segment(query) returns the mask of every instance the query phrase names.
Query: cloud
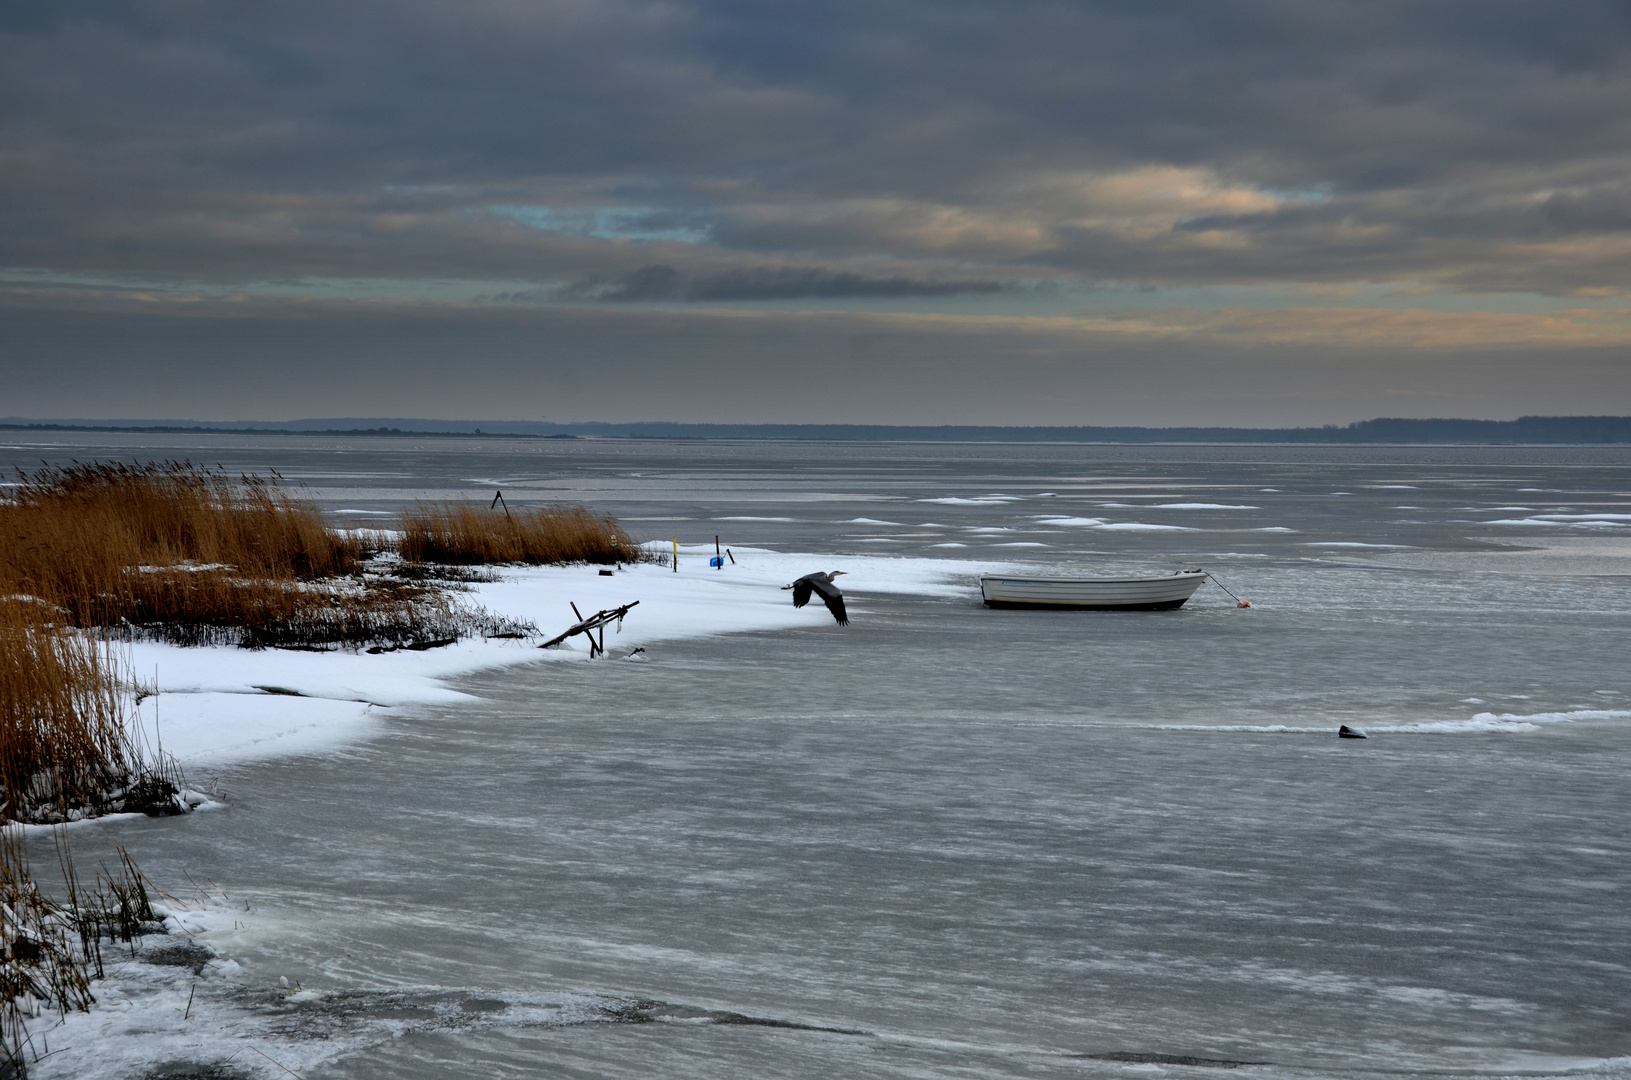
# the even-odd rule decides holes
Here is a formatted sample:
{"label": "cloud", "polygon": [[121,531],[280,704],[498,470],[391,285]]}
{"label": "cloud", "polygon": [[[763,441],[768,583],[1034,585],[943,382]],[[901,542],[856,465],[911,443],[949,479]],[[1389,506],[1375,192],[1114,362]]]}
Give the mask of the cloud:
{"label": "cloud", "polygon": [[1560,20],[1527,3],[1229,4],[1014,6],[997,2],[792,5],[429,3],[313,7],[276,0],[195,19],[190,10],[135,0],[63,3],[41,10],[12,7],[0,14],[0,132],[7,197],[0,201],[0,244],[19,265],[260,278],[311,273],[382,274],[418,264],[424,272],[498,276],[532,260],[541,278],[606,272],[585,248],[632,243],[704,244],[755,255],[967,260],[967,278],[1009,278],[1008,263],[1094,278],[1175,282],[1430,279],[1458,289],[1631,290],[1618,254],[1563,248],[1532,272],[1514,263],[1525,246],[1626,229],[1624,101],[1631,97],[1630,16],[1622,3],[1582,1]]}
{"label": "cloud", "polygon": [[[0,272],[34,284],[8,292],[4,311],[149,312],[236,301],[252,307],[291,295],[367,306],[386,293],[479,310],[564,304],[641,318],[640,304],[879,308],[930,337],[943,332],[913,318],[930,310],[1004,318],[1002,340],[1279,343],[1381,349],[1596,349],[1619,338],[1631,295],[1630,8],[1617,0],[1577,0],[1564,18],[1530,0],[1307,2],[1017,4],[985,0],[745,4],[658,0],[293,3],[288,0],[201,9],[149,0],[66,0],[0,8]],[[1094,311],[1055,327],[1059,303],[1040,311],[1043,280],[1058,298],[1102,287],[1144,292],[1135,311]]]}
{"label": "cloud", "polygon": [[550,207],[496,206],[491,209],[495,214],[518,221],[533,228],[564,235],[635,241],[671,241],[694,244],[709,240],[710,224],[696,215],[678,214],[654,208],[611,207],[561,209]]}

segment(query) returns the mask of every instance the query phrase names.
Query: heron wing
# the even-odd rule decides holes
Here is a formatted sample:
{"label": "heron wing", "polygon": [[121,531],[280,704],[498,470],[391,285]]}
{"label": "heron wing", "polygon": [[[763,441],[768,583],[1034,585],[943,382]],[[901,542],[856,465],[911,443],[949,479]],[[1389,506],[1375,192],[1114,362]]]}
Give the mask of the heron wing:
{"label": "heron wing", "polygon": [[807,604],[811,597],[812,590],[810,578],[805,577],[796,580],[793,584],[793,603],[796,608],[801,608]]}
{"label": "heron wing", "polygon": [[811,588],[822,597],[825,604],[840,625],[848,625],[848,620],[843,595],[835,585],[823,577],[817,577],[810,581]]}

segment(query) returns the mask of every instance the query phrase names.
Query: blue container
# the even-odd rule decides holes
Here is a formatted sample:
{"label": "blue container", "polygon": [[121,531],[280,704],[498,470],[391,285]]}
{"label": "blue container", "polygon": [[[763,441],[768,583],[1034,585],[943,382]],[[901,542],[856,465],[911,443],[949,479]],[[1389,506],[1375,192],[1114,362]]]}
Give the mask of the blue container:
{"label": "blue container", "polygon": [[709,563],[710,567],[717,568],[722,568],[724,565],[724,558],[721,556],[710,557]]}

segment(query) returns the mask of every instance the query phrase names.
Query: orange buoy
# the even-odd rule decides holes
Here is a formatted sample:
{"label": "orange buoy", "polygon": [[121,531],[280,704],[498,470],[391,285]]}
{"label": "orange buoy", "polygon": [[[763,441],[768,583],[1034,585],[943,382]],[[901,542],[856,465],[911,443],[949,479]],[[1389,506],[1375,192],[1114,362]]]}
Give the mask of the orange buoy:
{"label": "orange buoy", "polygon": [[1252,606],[1249,600],[1242,599],[1237,601],[1237,608],[1249,608]]}

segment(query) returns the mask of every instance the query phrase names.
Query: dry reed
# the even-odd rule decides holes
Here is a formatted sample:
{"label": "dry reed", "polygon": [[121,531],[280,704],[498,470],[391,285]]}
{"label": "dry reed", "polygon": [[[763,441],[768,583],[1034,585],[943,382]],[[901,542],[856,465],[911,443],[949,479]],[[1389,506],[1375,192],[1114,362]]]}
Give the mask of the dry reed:
{"label": "dry reed", "polygon": [[0,821],[49,823],[112,812],[174,813],[182,778],[173,763],[150,759],[134,741],[131,723],[134,703],[130,682],[112,645],[52,624],[36,603],[0,599]]}
{"label": "dry reed", "polygon": [[477,505],[420,503],[402,515],[402,533],[398,549],[403,558],[413,563],[478,564],[626,563],[643,561],[644,553],[614,519],[577,505],[515,512],[497,511]]}
{"label": "dry reed", "polygon": [[254,476],[234,478],[184,462],[135,466],[88,464],[19,475],[19,484],[0,506],[0,595],[28,596],[56,610],[67,624],[83,628],[114,628],[184,644],[236,643],[250,645],[412,640],[446,623],[447,603],[434,590],[417,584],[364,582],[361,562],[371,553],[365,541],[327,526],[318,507],[289,495],[276,484]]}
{"label": "dry reed", "polygon": [[31,1041],[26,1022],[46,1009],[87,1011],[94,1001],[89,982],[105,976],[102,942],[128,943],[134,956],[136,942],[145,934],[163,931],[150,900],[145,877],[122,846],[115,844],[120,868],[112,872],[103,867],[92,890],[81,889],[64,829],[54,832],[64,894],[60,899],[42,892],[34,879],[24,836],[14,828],[0,832],[0,992],[0,1076],[26,1076]]}

